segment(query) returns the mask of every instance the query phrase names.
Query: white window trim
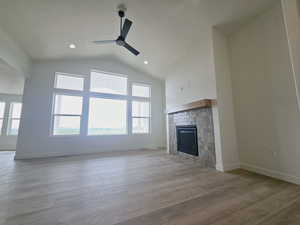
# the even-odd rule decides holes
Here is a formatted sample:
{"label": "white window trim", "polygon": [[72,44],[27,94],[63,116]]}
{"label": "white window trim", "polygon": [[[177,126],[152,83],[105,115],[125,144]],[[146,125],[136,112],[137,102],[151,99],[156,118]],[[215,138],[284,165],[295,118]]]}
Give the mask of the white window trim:
{"label": "white window trim", "polygon": [[[132,82],[131,87],[131,100],[132,98],[131,105],[131,109],[132,107],[132,101],[147,102],[149,102],[149,117],[137,117],[132,115],[132,111],[131,114],[131,131],[132,135],[151,135],[152,133],[152,96],[152,85],[146,83],[140,82]],[[149,119],[148,124],[149,122],[149,132],[141,133],[133,132],[132,125],[133,122],[133,118],[145,118]],[[149,87],[150,91],[150,96],[148,97],[134,96],[132,90],[133,85],[147,87]]]}
{"label": "white window trim", "polygon": [[140,116],[141,117],[131,115],[131,122],[132,122],[134,118],[148,119],[149,132],[147,132],[143,133],[133,132],[133,128],[132,130],[132,134],[135,135],[151,135],[152,132],[151,131],[152,129],[151,128],[152,118],[151,120],[152,115],[151,110],[151,102],[149,98],[146,99],[148,100],[137,99],[133,99],[132,102],[145,102],[149,103],[149,115],[148,117],[144,117]]}
{"label": "white window trim", "polygon": [[[53,89],[51,105],[51,112],[50,117],[51,119],[49,135],[51,137],[59,138],[64,137],[77,137],[82,135],[82,126],[83,124],[82,119],[83,121],[84,108],[85,94],[88,77],[87,75],[70,73],[60,72],[55,72],[54,75],[54,79],[52,89]],[[60,135],[54,134],[54,120],[55,116],[72,116],[71,114],[63,115],[62,113],[61,115],[55,114],[55,96],[58,95],[75,96],[82,97],[82,113],[80,116],[80,129],[79,134],[68,134]],[[79,78],[83,78],[83,90],[76,90],[60,88],[56,88],[57,80],[57,75],[64,75],[66,76]],[[73,116],[78,116],[79,115],[75,115]]]}
{"label": "white window trim", "polygon": [[[85,135],[89,137],[110,136],[128,136],[129,134],[129,126],[128,122],[129,124],[128,115],[128,99],[124,98],[125,99],[121,98],[115,98],[103,97],[91,95],[89,97],[89,102],[91,98],[101,99],[105,99],[118,100],[125,101],[127,106],[126,107],[126,133],[124,134],[89,134],[88,131],[89,128],[87,123],[88,130],[87,128],[87,135]],[[89,118],[89,113],[87,116],[87,122]]]}
{"label": "white window trim", "polygon": [[[124,100],[127,102],[126,115],[126,133],[124,134],[89,134],[88,132],[89,126],[88,128],[88,123],[89,113],[87,115],[87,125],[86,123],[87,128],[85,136],[90,137],[101,137],[106,136],[104,137],[111,136],[126,136],[130,135],[131,130],[130,132],[129,122],[130,124],[129,117],[129,108],[128,103],[131,99],[129,95],[129,80],[127,75],[109,72],[96,69],[91,69],[90,72],[88,90],[86,90],[88,100],[88,107],[87,111],[89,112],[89,103],[90,98],[100,98],[105,99],[120,100]],[[92,72],[101,73],[108,75],[110,75],[115,77],[119,77],[126,78],[127,80],[126,94],[118,94],[104,93],[91,91],[91,74]]]}
{"label": "white window trim", "polygon": [[[129,84],[128,80],[129,80],[127,75],[115,73],[102,71],[101,70],[93,69],[91,70],[90,70],[88,90],[85,90],[89,93],[95,95],[102,96],[100,95],[107,96],[113,96],[118,97],[116,96],[123,97],[128,97],[129,93],[128,82]],[[96,92],[91,90],[92,89],[91,84],[91,74],[92,72],[105,74],[106,75],[110,75],[110,76],[126,78],[127,80],[126,93],[124,94],[116,94],[100,92]]]}
{"label": "white window trim", "polygon": [[[91,69],[89,75],[83,75],[67,73],[59,72],[55,72],[54,76],[55,76],[53,84],[52,100],[52,104],[50,114],[51,121],[50,122],[50,127],[49,136],[57,138],[66,137],[76,137],[80,136],[87,137],[119,136],[142,135],[151,135],[152,131],[152,111],[151,113],[152,101],[151,99],[152,95],[152,85],[147,83],[139,82],[132,82],[127,75],[105,71],[97,69]],[[126,119],[127,117],[126,126],[126,134],[114,134],[88,135],[89,104],[90,97],[99,98],[109,99],[116,100],[127,100]],[[61,95],[78,96],[83,97],[82,112],[80,116],[80,130],[79,134],[61,135],[54,135],[54,118],[58,114],[54,114],[55,104],[55,98],[56,94]],[[91,91],[91,72],[96,72],[114,76],[127,78],[127,86],[126,95],[118,94],[114,94],[95,92]],[[132,118],[144,118],[142,117],[132,117],[132,101],[149,102],[149,107],[150,113],[149,117],[143,117],[149,119],[149,133],[134,133],[132,127]],[[56,80],[57,74],[69,76],[79,77],[84,79],[83,90],[76,90],[56,88]],[[132,89],[133,85],[145,86],[150,88],[150,97],[146,97],[132,96]]]}
{"label": "white window trim", "polygon": [[[66,92],[66,89],[57,89],[63,91],[57,91],[53,93],[52,100],[51,120],[50,132],[50,136],[53,137],[71,137],[75,136],[77,137],[81,135],[82,124],[83,110],[83,104],[84,98],[82,94],[76,93],[78,94],[73,93],[74,90],[67,90]],[[55,100],[57,95],[71,96],[78,97],[82,97],[82,109],[81,114],[65,114],[55,113]],[[69,117],[67,116],[74,117],[80,117],[80,124],[79,133],[77,134],[65,134],[61,135],[57,134],[54,134],[54,127],[55,117],[58,116],[62,116]],[[76,91],[79,92],[83,92],[81,91]],[[72,93],[68,92],[71,91]]]}
{"label": "white window trim", "polygon": [[[59,72],[55,72],[54,84],[53,88],[57,90],[64,91],[78,92],[82,92],[85,90],[85,86],[86,78],[85,80],[86,76],[85,75],[73,74]],[[57,84],[57,76],[60,75],[72,77],[79,78],[83,78],[83,90],[78,90],[68,89],[60,88],[56,88]]]}
{"label": "white window trim", "polygon": [[[134,98],[149,99],[151,99],[152,95],[152,86],[148,84],[139,82],[133,82],[131,85],[131,96]],[[150,94],[149,92],[149,95],[151,96],[147,97],[135,96],[133,94],[132,88],[134,85],[137,86],[148,87],[149,89]]]}
{"label": "white window trim", "polygon": [[[12,134],[10,133],[12,124],[13,119],[14,120],[19,120],[19,125],[20,125],[21,118],[22,114],[23,106],[22,102],[14,101],[10,102],[9,105],[8,118],[7,122],[6,135],[9,136],[18,136],[19,130],[19,126],[18,128],[18,133],[16,134]],[[22,108],[20,117],[16,118],[12,116],[13,112],[12,114],[13,106],[15,104],[21,104],[21,106]]]}

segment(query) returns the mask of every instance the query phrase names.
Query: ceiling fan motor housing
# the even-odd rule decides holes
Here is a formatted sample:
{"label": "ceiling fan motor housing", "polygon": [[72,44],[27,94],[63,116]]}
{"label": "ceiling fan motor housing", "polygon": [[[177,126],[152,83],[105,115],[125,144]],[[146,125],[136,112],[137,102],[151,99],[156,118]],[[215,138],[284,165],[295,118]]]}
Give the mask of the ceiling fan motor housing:
{"label": "ceiling fan motor housing", "polygon": [[120,4],[120,6],[119,4],[117,8],[118,12],[118,13],[121,18],[125,17],[125,13],[127,9],[125,5],[126,4]]}
{"label": "ceiling fan motor housing", "polygon": [[122,46],[126,45],[125,44],[125,41],[123,37],[121,36],[120,35],[116,41],[117,45]]}
{"label": "ceiling fan motor housing", "polygon": [[121,18],[123,18],[125,15],[125,11],[121,10],[119,10],[118,13]]}

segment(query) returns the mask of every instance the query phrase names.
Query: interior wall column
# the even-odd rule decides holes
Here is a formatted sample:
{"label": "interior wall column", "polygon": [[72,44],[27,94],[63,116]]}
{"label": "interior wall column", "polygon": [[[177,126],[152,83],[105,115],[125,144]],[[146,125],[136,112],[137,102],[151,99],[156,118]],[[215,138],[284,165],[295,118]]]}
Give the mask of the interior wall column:
{"label": "interior wall column", "polygon": [[290,56],[292,65],[293,73],[295,84],[296,93],[298,101],[299,111],[300,109],[300,23],[299,6],[297,0],[281,0],[285,24],[287,35],[289,47]]}

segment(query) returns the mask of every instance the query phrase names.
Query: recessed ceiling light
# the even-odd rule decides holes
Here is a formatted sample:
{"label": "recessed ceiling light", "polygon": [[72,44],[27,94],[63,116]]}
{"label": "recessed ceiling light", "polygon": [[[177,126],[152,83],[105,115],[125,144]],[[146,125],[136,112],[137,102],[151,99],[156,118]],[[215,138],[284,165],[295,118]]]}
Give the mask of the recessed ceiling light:
{"label": "recessed ceiling light", "polygon": [[76,48],[76,45],[75,44],[71,44],[70,43],[69,48],[74,49]]}
{"label": "recessed ceiling light", "polygon": [[150,63],[148,61],[144,61],[144,64],[148,65],[146,64]]}

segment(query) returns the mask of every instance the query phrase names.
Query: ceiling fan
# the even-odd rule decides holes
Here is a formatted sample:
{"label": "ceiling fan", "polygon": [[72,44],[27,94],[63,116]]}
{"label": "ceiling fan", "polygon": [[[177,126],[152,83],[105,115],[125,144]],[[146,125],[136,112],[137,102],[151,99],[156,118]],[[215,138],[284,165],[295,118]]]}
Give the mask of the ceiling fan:
{"label": "ceiling fan", "polygon": [[118,8],[118,14],[120,18],[120,33],[119,37],[115,40],[107,40],[97,41],[93,41],[93,43],[98,44],[106,44],[115,43],[120,46],[124,47],[136,56],[140,54],[141,53],[131,46],[126,42],[126,38],[133,22],[126,18],[123,25],[123,19],[125,16],[126,7],[124,5],[120,5]]}

